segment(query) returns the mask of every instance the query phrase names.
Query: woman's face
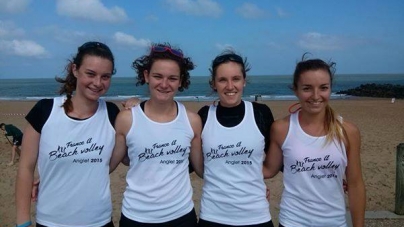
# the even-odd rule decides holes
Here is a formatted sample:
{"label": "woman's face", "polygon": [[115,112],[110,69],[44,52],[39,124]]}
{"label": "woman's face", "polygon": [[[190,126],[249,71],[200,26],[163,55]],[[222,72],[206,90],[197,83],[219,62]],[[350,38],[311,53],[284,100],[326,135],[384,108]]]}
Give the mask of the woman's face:
{"label": "woman's face", "polygon": [[328,72],[320,69],[321,70],[310,70],[305,72],[301,74],[297,84],[297,88],[295,88],[295,94],[298,98],[300,102],[302,111],[313,114],[324,112],[325,108],[328,104],[330,98],[331,92],[331,83],[330,76]]}
{"label": "woman's face", "polygon": [[229,62],[223,63],[218,66],[216,70],[216,75],[213,82],[213,88],[216,89],[220,100],[220,104],[225,107],[232,107],[236,106],[241,103],[241,99],[246,82],[242,72],[242,66],[238,63],[230,61]]}
{"label": "woman's face", "polygon": [[113,65],[111,61],[107,59],[96,56],[88,55],[83,58],[81,65],[79,69],[75,64],[72,65],[73,69],[73,74],[77,79],[76,92],[75,96],[84,98],[91,101],[98,101],[99,98],[107,92],[110,86],[113,69]]}
{"label": "woman's face", "polygon": [[151,96],[151,98],[160,101],[172,101],[178,89],[181,85],[180,70],[178,63],[176,61],[168,59],[163,59],[157,60],[152,64],[150,71],[145,71],[144,75],[146,83],[148,83]]}

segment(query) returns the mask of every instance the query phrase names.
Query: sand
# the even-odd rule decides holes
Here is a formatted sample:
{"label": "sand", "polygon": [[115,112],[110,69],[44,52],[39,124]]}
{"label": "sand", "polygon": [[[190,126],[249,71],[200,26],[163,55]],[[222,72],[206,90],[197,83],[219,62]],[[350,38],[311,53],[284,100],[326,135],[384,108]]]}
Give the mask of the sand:
{"label": "sand", "polygon": [[[359,98],[355,99],[332,100],[331,104],[345,119],[355,123],[360,128],[362,137],[362,147],[361,151],[362,167],[367,193],[367,202],[366,211],[372,211],[385,210],[394,212],[395,206],[396,151],[399,144],[404,142],[404,100],[396,100],[393,105],[390,99]],[[0,227],[14,226],[15,219],[14,186],[18,163],[11,167],[7,166],[11,156],[11,148],[9,143],[3,135],[0,139],[0,167],[1,171],[0,186]],[[22,130],[26,124],[24,116],[36,102],[24,101],[0,101],[0,122],[17,125]],[[113,219],[117,227],[119,222],[122,196],[125,186],[125,178],[127,167],[121,165],[111,175],[111,183],[113,206]],[[271,214],[276,225],[278,221],[279,203],[282,190],[282,175],[278,174],[275,178],[266,181],[271,191]],[[270,107],[276,120],[288,114],[288,107],[295,101],[263,101]],[[199,212],[199,201],[201,194],[202,181],[195,174],[191,174],[192,185],[194,190],[194,199],[196,211]],[[208,102],[183,102],[190,109],[196,111]],[[34,221],[35,210],[33,205],[32,213]]]}

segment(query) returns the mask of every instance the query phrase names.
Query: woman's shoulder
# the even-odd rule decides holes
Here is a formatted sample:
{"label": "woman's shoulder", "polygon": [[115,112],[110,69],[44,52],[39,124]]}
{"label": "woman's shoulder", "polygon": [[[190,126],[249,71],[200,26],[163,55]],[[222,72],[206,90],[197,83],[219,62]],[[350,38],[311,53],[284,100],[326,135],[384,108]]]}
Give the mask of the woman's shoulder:
{"label": "woman's shoulder", "polygon": [[118,114],[120,111],[119,107],[114,103],[109,101],[108,102],[107,100],[106,105],[108,112],[112,112]]}
{"label": "woman's shoulder", "polygon": [[266,114],[267,114],[271,113],[271,109],[266,104],[262,103],[255,102],[251,102],[254,110],[256,112],[260,112]]}
{"label": "woman's shoulder", "polygon": [[357,125],[352,122],[344,120],[342,124],[345,130],[348,135],[348,137],[351,135],[355,135],[355,134],[359,135],[360,133],[360,131]]}
{"label": "woman's shoulder", "polygon": [[288,129],[289,128],[290,120],[290,115],[288,115],[284,117],[276,120],[272,125],[272,126],[274,129],[283,131]]}
{"label": "woman's shoulder", "polygon": [[200,116],[205,115],[207,115],[209,110],[210,105],[206,105],[202,107],[198,110],[198,113]]}

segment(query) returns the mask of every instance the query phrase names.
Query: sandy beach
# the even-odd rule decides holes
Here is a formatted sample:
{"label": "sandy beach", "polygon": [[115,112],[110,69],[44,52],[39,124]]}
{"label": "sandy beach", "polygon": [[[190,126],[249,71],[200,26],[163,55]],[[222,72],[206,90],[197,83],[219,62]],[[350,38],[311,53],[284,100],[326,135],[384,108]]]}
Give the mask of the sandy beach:
{"label": "sandy beach", "polygon": [[[404,100],[396,100],[393,105],[390,99],[355,98],[344,100],[332,100],[331,104],[337,112],[341,114],[346,120],[353,122],[360,128],[362,137],[362,147],[361,151],[362,167],[367,193],[367,202],[366,211],[372,211],[385,210],[394,212],[395,196],[396,148],[400,143],[404,143]],[[11,148],[7,139],[1,135],[0,142],[0,166],[1,170],[0,187],[0,227],[15,226],[15,206],[14,199],[15,179],[18,166],[18,161],[13,167],[6,166],[11,157]],[[26,122],[24,116],[36,102],[22,101],[0,101],[0,123],[13,124],[21,129],[25,128]],[[127,167],[120,165],[116,171],[111,174],[111,183],[113,206],[113,218],[117,227],[120,215],[122,195],[125,187],[125,179]],[[282,175],[278,174],[275,178],[266,181],[271,191],[271,214],[276,225],[279,208],[280,196],[282,192]],[[276,120],[288,114],[288,107],[296,101],[264,101],[271,109]],[[199,201],[201,193],[202,181],[195,174],[191,174],[192,185],[194,190],[195,209],[199,212]],[[208,102],[183,102],[190,109],[196,111]],[[32,205],[32,220],[35,220],[35,209]]]}

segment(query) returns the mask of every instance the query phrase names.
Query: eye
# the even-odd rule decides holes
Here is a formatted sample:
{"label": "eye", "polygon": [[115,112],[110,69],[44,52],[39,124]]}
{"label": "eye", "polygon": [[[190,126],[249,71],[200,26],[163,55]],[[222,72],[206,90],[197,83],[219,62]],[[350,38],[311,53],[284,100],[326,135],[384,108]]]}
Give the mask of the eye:
{"label": "eye", "polygon": [[111,75],[103,75],[101,76],[102,80],[105,80],[106,81],[111,79]]}
{"label": "eye", "polygon": [[319,88],[323,91],[327,91],[329,88],[329,86],[322,86]]}
{"label": "eye", "polygon": [[92,77],[91,78],[96,76],[96,74],[95,73],[91,71],[87,71],[86,74],[88,77]]}
{"label": "eye", "polygon": [[180,79],[177,77],[169,77],[169,80],[173,82],[177,81]]}

